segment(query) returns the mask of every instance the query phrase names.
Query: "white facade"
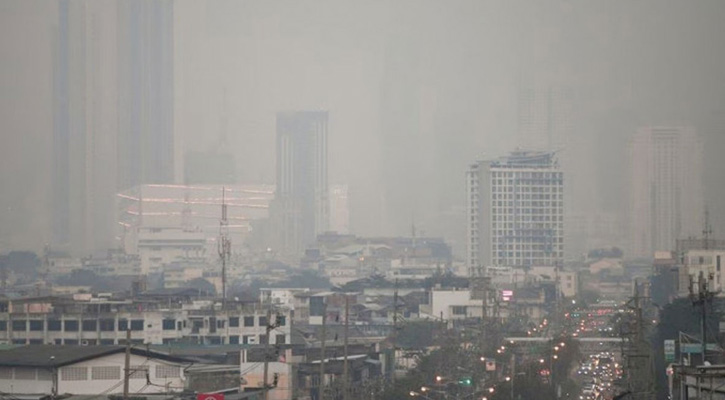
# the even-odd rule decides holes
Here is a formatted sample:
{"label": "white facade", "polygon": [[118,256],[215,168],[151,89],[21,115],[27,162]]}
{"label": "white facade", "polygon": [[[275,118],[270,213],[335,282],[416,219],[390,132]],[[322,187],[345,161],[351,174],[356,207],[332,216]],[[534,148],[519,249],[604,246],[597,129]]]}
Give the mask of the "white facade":
{"label": "white facade", "polygon": [[[0,366],[0,391],[12,394],[53,394],[54,381],[57,382],[57,394],[88,395],[96,395],[100,393],[119,394],[123,392],[123,372],[125,357],[123,351],[59,367],[18,367]],[[185,386],[184,368],[189,365],[133,354],[130,363],[133,372],[129,381],[129,393],[157,393],[180,392]],[[48,358],[52,357],[52,352],[48,352]]]}
{"label": "white facade", "polygon": [[[428,318],[446,321],[457,319],[464,319],[473,317],[480,318],[482,314],[482,307],[483,303],[482,299],[471,299],[471,290],[465,289],[459,290],[432,290],[429,294],[429,303],[421,306],[420,310],[421,318]],[[489,298],[487,315],[491,315],[494,302],[494,298]]]}
{"label": "white facade", "polygon": [[[294,398],[293,383],[293,364],[292,349],[287,349],[281,354],[279,358],[268,363],[268,370],[267,385],[273,386],[275,373],[277,376],[277,386],[269,390],[268,400],[286,400]],[[242,384],[242,389],[260,388],[264,388],[264,363],[249,361],[247,350],[240,351],[240,370],[244,372],[244,380],[247,382]]]}
{"label": "white facade", "polygon": [[136,228],[136,234],[127,238],[126,253],[139,255],[141,262],[141,273],[146,274],[163,272],[163,267],[174,261],[186,258],[197,258],[204,257],[206,253],[207,240],[203,232],[196,230],[188,230],[181,228]]}
{"label": "white facade", "polygon": [[699,234],[702,228],[702,218],[704,205],[702,181],[702,168],[703,146],[692,127],[647,127],[639,129],[630,142],[630,244],[630,254],[636,257],[652,257],[655,251],[675,249],[676,240]]}
{"label": "white facade", "polygon": [[[258,305],[222,311],[211,309],[211,305],[190,304],[180,308],[143,311],[144,306],[125,302],[90,302],[72,311],[62,312],[50,303],[42,303],[11,306],[10,312],[0,313],[0,343],[23,344],[110,345],[122,343],[126,337],[126,330],[131,329],[131,338],[135,343],[154,344],[165,344],[183,340],[204,344],[247,344],[262,343],[266,332],[266,309]],[[273,314],[273,319],[278,314],[284,318],[284,324],[271,331],[270,344],[290,344],[290,311],[281,310]]]}
{"label": "white facade", "polygon": [[682,278],[688,279],[688,282],[680,282],[681,295],[689,295],[689,278],[693,281],[695,290],[697,290],[697,283],[701,272],[709,282],[710,290],[714,292],[721,292],[723,288],[723,284],[722,263],[725,262],[725,250],[693,249],[686,252],[682,257],[685,266],[686,276]]}
{"label": "white facade", "polygon": [[468,200],[468,266],[472,276],[480,275],[484,266],[540,266],[561,265],[564,255],[564,177],[558,167],[553,153],[516,151],[507,157],[492,161],[482,161],[472,165],[467,174]]}
{"label": "white facade", "polygon": [[350,205],[348,184],[339,184],[337,185],[331,185],[329,191],[329,197],[330,217],[329,230],[341,234],[350,234]]}

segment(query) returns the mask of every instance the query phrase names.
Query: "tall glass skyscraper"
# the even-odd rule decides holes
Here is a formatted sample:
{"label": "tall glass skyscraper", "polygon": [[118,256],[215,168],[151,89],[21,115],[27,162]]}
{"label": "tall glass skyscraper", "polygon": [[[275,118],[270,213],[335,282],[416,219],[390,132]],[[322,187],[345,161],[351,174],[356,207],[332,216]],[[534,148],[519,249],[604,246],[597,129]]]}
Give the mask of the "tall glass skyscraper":
{"label": "tall glass skyscraper", "polygon": [[118,190],[124,190],[140,184],[173,182],[174,176],[174,128],[173,123],[174,69],[173,65],[174,53],[174,6],[172,0],[126,0],[118,2],[118,38],[119,82],[118,101],[119,105],[118,166]]}

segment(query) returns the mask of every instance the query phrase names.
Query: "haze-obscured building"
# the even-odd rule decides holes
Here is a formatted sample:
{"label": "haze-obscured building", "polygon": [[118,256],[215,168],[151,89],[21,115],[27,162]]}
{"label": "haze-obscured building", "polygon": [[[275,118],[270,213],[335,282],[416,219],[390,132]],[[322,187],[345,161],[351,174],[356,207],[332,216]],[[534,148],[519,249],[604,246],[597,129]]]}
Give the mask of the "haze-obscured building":
{"label": "haze-obscured building", "polygon": [[295,111],[277,113],[277,142],[276,193],[274,203],[274,233],[277,238],[277,250],[281,253],[294,256],[300,255],[307,246],[315,242],[317,235],[328,230],[329,222],[329,210],[327,156],[328,111]]}
{"label": "haze-obscured building", "polygon": [[635,257],[652,257],[656,250],[668,251],[674,248],[677,240],[700,234],[704,204],[702,179],[703,153],[703,146],[694,129],[690,127],[645,127],[638,130],[630,142],[630,216],[629,220],[630,254]]}
{"label": "haze-obscured building", "polygon": [[110,1],[82,1],[64,0],[58,2],[58,24],[53,49],[53,106],[51,228],[51,245],[80,255],[111,246],[113,235],[113,195],[115,191],[117,123],[118,118],[117,77],[117,3]]}
{"label": "haze-obscured building", "polygon": [[118,126],[119,133],[117,147],[118,178],[117,190],[124,190],[142,184],[153,184],[172,183],[174,179],[174,106],[174,4],[172,0],[162,0],[150,2],[143,0],[129,0],[117,4],[118,10]]}
{"label": "haze-obscured building", "polygon": [[227,205],[228,231],[234,249],[242,248],[251,236],[253,222],[266,219],[269,215],[269,207],[274,195],[274,187],[269,185],[143,185],[118,193],[118,238],[130,254],[137,254],[143,236],[152,234],[161,240],[161,233],[175,231],[167,239],[174,242],[176,237],[181,234],[194,237],[193,242],[210,242],[209,255],[216,254],[216,246],[215,242],[219,235],[219,222],[221,218],[222,200]]}
{"label": "haze-obscured building", "polygon": [[330,185],[329,196],[330,196],[329,203],[330,213],[329,231],[341,234],[350,234],[350,210],[349,189],[347,184]]}
{"label": "haze-obscured building", "polygon": [[562,264],[564,255],[564,177],[556,161],[555,154],[550,152],[515,151],[508,156],[489,161],[479,161],[471,166],[466,174],[468,219],[467,262],[471,276],[481,275],[485,266],[550,266]]}

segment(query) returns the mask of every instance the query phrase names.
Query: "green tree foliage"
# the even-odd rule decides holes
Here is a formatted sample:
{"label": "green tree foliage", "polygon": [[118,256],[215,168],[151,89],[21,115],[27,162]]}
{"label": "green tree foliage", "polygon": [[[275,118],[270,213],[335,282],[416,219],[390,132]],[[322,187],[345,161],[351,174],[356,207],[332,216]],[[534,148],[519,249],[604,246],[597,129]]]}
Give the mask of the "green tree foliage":
{"label": "green tree foliage", "polygon": [[216,296],[216,287],[211,283],[207,280],[203,278],[196,278],[189,281],[185,284],[190,288],[198,289],[200,293],[205,294],[209,296]]}
{"label": "green tree foliage", "polygon": [[3,268],[15,273],[32,275],[35,274],[41,265],[41,261],[35,253],[27,251],[12,251],[5,255],[0,255],[0,268]]}
{"label": "green tree foliage", "polygon": [[403,325],[398,333],[397,344],[400,348],[409,349],[421,350],[434,344],[434,339],[436,331],[440,329],[440,323],[429,321],[413,321]]}
{"label": "green tree foliage", "polygon": [[[665,306],[660,311],[660,320],[655,330],[651,342],[654,355],[657,399],[666,399],[668,390],[665,372],[667,366],[664,357],[663,346],[666,339],[678,340],[680,331],[700,339],[701,333],[701,320],[699,308],[693,307],[692,302],[686,298],[680,298]],[[708,324],[707,329],[709,342],[717,342],[717,337],[719,321],[723,318],[723,310],[725,310],[725,299],[715,298],[708,310]],[[718,364],[721,360],[711,360]]]}

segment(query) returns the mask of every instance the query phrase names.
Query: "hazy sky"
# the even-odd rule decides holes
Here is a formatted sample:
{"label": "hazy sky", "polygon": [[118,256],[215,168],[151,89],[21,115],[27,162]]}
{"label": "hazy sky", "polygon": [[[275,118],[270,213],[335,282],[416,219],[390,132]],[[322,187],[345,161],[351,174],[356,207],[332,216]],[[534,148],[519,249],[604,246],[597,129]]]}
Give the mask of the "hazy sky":
{"label": "hazy sky", "polygon": [[[725,26],[725,1],[481,1],[296,1],[176,0],[175,5],[175,120],[178,156],[188,149],[216,149],[226,118],[228,146],[237,156],[238,175],[243,182],[274,183],[275,112],[290,109],[329,109],[330,183],[349,183],[352,201],[352,230],[364,234],[407,234],[413,221],[428,234],[445,234],[458,241],[463,240],[464,169],[477,158],[502,155],[517,145],[516,94],[522,82],[569,87],[574,95],[574,132],[586,145],[597,195],[595,209],[622,214],[626,206],[625,148],[628,139],[640,125],[687,124],[696,126],[706,144],[706,197],[720,236],[725,236],[725,157]],[[12,242],[30,247],[43,230],[49,202],[49,149],[52,130],[52,48],[57,9],[52,1],[0,0],[0,131],[3,139],[0,148],[0,224],[12,226]]]}

